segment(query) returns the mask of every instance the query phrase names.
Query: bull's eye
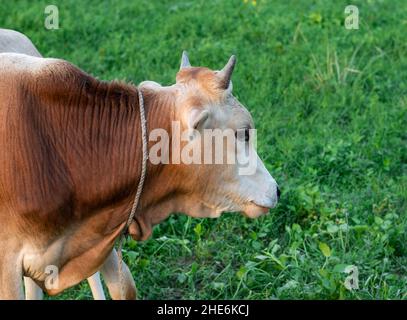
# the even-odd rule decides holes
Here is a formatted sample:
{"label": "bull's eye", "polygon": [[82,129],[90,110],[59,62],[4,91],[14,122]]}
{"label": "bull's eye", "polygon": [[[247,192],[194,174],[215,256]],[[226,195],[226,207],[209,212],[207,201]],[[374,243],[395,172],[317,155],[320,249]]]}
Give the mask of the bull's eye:
{"label": "bull's eye", "polygon": [[236,139],[247,142],[250,140],[250,132],[248,128],[244,128],[246,129],[238,129],[235,133]]}

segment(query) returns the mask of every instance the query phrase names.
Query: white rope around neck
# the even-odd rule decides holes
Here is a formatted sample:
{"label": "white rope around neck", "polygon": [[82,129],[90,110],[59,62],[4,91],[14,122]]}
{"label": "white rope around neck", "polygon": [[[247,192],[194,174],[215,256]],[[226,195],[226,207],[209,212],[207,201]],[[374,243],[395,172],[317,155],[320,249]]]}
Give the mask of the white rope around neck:
{"label": "white rope around neck", "polygon": [[142,138],[142,163],[140,179],[138,184],[137,189],[132,208],[129,215],[125,226],[120,235],[118,243],[118,248],[119,276],[120,290],[121,300],[125,299],[124,287],[123,270],[123,266],[122,247],[124,238],[137,210],[145,179],[147,168],[148,153],[147,148],[148,147],[147,136],[146,120],[145,115],[143,94],[139,88],[138,89],[139,107]]}

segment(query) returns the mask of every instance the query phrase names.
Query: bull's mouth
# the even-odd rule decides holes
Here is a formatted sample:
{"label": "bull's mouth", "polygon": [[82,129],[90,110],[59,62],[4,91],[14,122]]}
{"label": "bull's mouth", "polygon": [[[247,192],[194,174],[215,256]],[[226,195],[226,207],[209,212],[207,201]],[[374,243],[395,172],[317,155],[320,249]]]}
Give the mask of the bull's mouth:
{"label": "bull's mouth", "polygon": [[259,205],[252,201],[248,204],[245,207],[242,213],[247,217],[252,218],[257,218],[264,215],[268,214],[270,209],[272,209],[270,207],[266,207],[261,205]]}

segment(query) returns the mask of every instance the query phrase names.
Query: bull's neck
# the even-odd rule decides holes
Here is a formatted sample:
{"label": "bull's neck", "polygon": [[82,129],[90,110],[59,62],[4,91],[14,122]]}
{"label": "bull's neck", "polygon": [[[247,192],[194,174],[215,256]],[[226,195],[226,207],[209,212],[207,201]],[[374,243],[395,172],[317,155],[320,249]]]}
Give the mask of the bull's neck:
{"label": "bull's neck", "polygon": [[72,141],[68,140],[65,146],[67,155],[71,154],[69,164],[77,193],[76,197],[78,206],[96,210],[107,207],[114,207],[121,202],[126,203],[135,190],[140,174],[142,147],[138,92],[137,87],[115,83],[104,83],[95,85],[94,91],[82,92],[78,106],[73,113],[73,118],[67,125],[67,131],[76,130],[67,138],[72,137]]}
{"label": "bull's neck", "polygon": [[[110,83],[101,82],[93,79],[85,83],[82,89],[70,94],[58,108],[44,110],[44,123],[51,123],[55,126],[52,131],[53,143],[62,159],[68,174],[69,183],[72,187],[72,206],[74,210],[74,216],[80,219],[97,214],[105,214],[109,223],[108,229],[123,225],[127,218],[132,205],[141,173],[142,157],[142,139],[140,119],[139,96],[139,91],[137,87],[114,82]],[[171,136],[171,124],[174,119],[173,96],[171,92],[159,93],[142,89],[144,100],[144,106],[147,123],[147,135],[156,128],[165,129]],[[146,179],[139,205],[138,213],[142,212],[143,208],[148,207],[154,199],[151,195],[159,185],[161,198],[171,193],[171,182],[162,180],[165,165],[153,165],[148,162]]]}
{"label": "bull's neck", "polygon": [[[79,203],[84,205],[91,204],[96,209],[107,207],[118,207],[114,215],[117,223],[126,221],[135,195],[141,172],[142,159],[142,141],[139,100],[139,93],[142,92],[147,123],[147,139],[150,132],[158,128],[166,130],[171,140],[171,124],[174,119],[173,92],[157,92],[139,89],[134,86],[111,83],[99,87],[96,93],[88,99],[86,107],[79,111],[83,113],[72,125],[82,126],[77,132],[81,135],[72,147],[79,157],[73,157],[78,161],[74,169],[75,173],[76,184],[79,188],[78,193]],[[140,212],[158,197],[166,197],[171,191],[172,184],[159,178],[165,173],[163,164],[154,165],[148,160],[147,167],[147,174],[138,210]],[[148,148],[155,142],[150,142]]]}
{"label": "bull's neck", "polygon": [[[140,203],[132,224],[129,229],[132,236],[137,240],[144,240],[148,238],[152,231],[152,226],[166,218],[171,212],[175,212],[178,208],[173,205],[176,203],[177,185],[176,171],[172,165],[154,161],[154,165],[149,159],[147,169],[147,174]],[[147,131],[151,134],[155,129],[164,130],[168,136],[168,147],[171,147],[173,122],[177,120],[175,101],[175,91],[170,88],[161,90],[153,90],[145,88],[141,89],[144,97],[147,117]],[[149,141],[149,150],[158,141]],[[153,152],[152,156],[156,155]]]}
{"label": "bull's neck", "polygon": [[[46,122],[54,124],[55,144],[69,174],[69,178],[72,185],[75,212],[76,216],[81,217],[108,208],[115,208],[120,207],[123,212],[123,216],[127,216],[129,208],[135,193],[141,172],[142,150],[142,136],[141,132],[138,89],[134,86],[114,82],[108,83],[90,80],[79,92],[72,93],[70,97],[58,108],[56,117],[51,122],[49,110],[45,110]],[[161,111],[152,109],[161,107],[153,103],[151,97],[146,94],[144,104],[147,120],[147,128],[161,126],[160,122],[165,121]],[[148,180],[153,172],[148,170]],[[118,213],[117,220],[124,221]]]}

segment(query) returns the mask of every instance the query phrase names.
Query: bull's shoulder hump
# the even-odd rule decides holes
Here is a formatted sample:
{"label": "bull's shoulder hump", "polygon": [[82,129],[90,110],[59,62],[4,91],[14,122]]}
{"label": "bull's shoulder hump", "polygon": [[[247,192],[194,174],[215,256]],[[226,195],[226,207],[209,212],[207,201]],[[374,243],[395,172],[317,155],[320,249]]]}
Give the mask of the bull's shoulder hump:
{"label": "bull's shoulder hump", "polygon": [[30,88],[37,96],[45,92],[50,96],[52,93],[61,94],[68,91],[74,91],[80,89],[85,82],[93,84],[99,82],[94,78],[87,74],[77,67],[65,60],[60,59],[36,57],[23,54],[13,53],[0,53],[0,74],[4,75],[3,78],[9,85],[13,80],[17,81],[19,85],[24,85],[26,89]]}
{"label": "bull's shoulder hump", "polygon": [[36,74],[40,74],[41,72],[49,70],[50,67],[56,67],[61,66],[65,62],[62,60],[51,58],[46,58],[36,57],[24,54],[16,53],[8,53],[0,53],[0,73],[9,74],[29,73]]}

